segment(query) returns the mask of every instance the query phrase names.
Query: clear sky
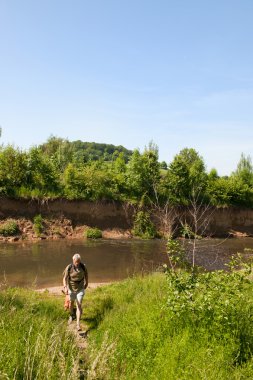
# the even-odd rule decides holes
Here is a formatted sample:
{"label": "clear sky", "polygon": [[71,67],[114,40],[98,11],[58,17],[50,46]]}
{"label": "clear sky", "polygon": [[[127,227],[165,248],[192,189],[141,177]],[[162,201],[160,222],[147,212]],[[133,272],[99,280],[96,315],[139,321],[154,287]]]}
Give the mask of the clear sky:
{"label": "clear sky", "polygon": [[23,148],[46,141],[50,135],[76,140],[102,142],[142,149],[152,140],[159,146],[160,160],[170,162],[175,154],[185,147],[195,148],[205,160],[208,170],[215,166],[219,174],[230,174],[236,167],[242,152],[252,156],[253,130],[253,0],[245,0],[44,0],[0,0],[0,124],[3,130],[1,141],[5,144],[10,143]]}

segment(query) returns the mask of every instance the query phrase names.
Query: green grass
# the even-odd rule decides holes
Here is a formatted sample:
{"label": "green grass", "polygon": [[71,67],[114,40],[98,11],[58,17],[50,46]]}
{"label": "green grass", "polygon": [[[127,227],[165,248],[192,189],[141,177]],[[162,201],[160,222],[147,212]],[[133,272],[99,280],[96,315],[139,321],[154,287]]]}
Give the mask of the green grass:
{"label": "green grass", "polygon": [[98,289],[87,295],[85,302],[85,313],[84,317],[90,325],[88,352],[89,360],[88,367],[89,379],[126,379],[137,380],[157,379],[161,380],[208,379],[222,380],[253,379],[253,361],[252,357],[253,337],[253,305],[252,301],[253,287],[251,283],[247,285],[243,291],[249,302],[235,302],[231,311],[234,323],[223,328],[225,323],[209,320],[208,324],[192,315],[174,315],[168,306],[168,285],[164,274],[156,274],[148,277],[130,279],[121,283]]}
{"label": "green grass", "polygon": [[[253,378],[253,299],[253,282],[243,280],[239,273],[231,274],[217,272],[213,275],[200,275],[197,283],[190,283],[186,273],[182,273],[179,286],[184,285],[186,291],[179,296],[168,277],[161,273],[142,277],[138,277],[87,292],[84,301],[84,310],[83,321],[89,326],[88,343],[85,366],[88,374],[87,380],[164,380],[240,380]],[[66,314],[63,309],[63,299],[23,289],[12,288],[0,292],[0,379],[80,379],[80,360],[84,360],[75,344],[74,338],[66,329]],[[185,298],[192,292],[190,302]]]}
{"label": "green grass", "polygon": [[74,339],[66,330],[66,315],[63,310],[62,300],[58,300],[44,294],[41,295],[29,290],[13,288],[1,291],[0,298],[0,379],[77,379],[79,368],[79,354],[75,344]]}

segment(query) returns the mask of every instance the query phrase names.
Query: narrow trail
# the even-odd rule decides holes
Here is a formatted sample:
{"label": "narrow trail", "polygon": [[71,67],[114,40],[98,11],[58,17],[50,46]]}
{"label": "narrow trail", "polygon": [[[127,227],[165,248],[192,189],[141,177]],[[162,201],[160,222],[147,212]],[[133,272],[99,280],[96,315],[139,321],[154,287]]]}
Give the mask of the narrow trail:
{"label": "narrow trail", "polygon": [[76,343],[78,348],[81,350],[85,350],[87,347],[87,346],[88,326],[83,323],[83,321],[80,323],[82,331],[77,331],[76,325],[76,321],[74,321],[70,324],[68,324],[67,329],[69,332],[75,336]]}
{"label": "narrow trail", "polygon": [[[81,331],[77,331],[77,325],[75,320],[68,324],[67,318],[66,320],[67,330],[70,334],[74,336],[76,345],[78,349],[80,354],[80,358],[79,379],[82,380],[86,380],[88,377],[87,370],[85,367],[85,363],[87,363],[87,352],[88,342],[87,338],[88,336],[89,326],[81,319],[80,323]],[[40,293],[47,293],[53,296],[58,296],[56,297],[62,296],[62,286],[56,287],[51,287],[40,289],[35,290]],[[90,283],[88,287],[91,291],[97,288],[103,286],[111,284],[109,283]]]}

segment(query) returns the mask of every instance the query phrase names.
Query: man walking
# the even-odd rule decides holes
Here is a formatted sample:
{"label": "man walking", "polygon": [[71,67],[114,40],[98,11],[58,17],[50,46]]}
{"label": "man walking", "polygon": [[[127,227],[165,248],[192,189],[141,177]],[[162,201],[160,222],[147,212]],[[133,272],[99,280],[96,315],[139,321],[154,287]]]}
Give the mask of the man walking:
{"label": "man walking", "polygon": [[73,257],[73,263],[68,265],[64,270],[63,279],[63,284],[65,293],[69,294],[70,300],[70,311],[69,324],[73,321],[74,317],[73,312],[74,307],[74,303],[76,302],[77,312],[76,310],[77,324],[77,330],[79,331],[81,330],[80,325],[80,320],[82,313],[82,302],[85,292],[85,290],[88,286],[88,272],[86,266],[81,261],[81,256],[77,252]]}

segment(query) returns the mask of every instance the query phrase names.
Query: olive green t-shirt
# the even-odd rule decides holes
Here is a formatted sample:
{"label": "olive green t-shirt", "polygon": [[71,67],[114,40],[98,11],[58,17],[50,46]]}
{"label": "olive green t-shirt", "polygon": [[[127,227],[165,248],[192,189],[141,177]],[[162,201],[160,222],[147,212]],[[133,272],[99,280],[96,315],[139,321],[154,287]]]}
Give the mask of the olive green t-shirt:
{"label": "olive green t-shirt", "polygon": [[65,268],[64,272],[64,276],[69,287],[70,291],[77,292],[82,290],[83,289],[86,282],[85,277],[87,270],[85,266],[85,270],[83,269],[81,265],[80,265],[76,267],[72,264],[70,270],[69,269],[69,265]]}

